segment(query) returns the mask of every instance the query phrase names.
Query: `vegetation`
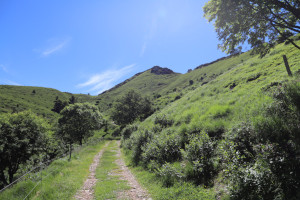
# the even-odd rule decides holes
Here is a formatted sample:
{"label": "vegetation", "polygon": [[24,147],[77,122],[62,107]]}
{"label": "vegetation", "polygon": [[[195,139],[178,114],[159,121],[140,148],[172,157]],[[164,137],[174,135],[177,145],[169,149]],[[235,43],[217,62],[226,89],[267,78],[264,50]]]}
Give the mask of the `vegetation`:
{"label": "vegetation", "polygon": [[[96,171],[96,177],[98,181],[95,187],[95,199],[103,200],[110,199],[116,199],[117,195],[122,191],[130,189],[124,180],[120,180],[118,173],[120,170],[115,161],[117,160],[116,152],[118,148],[116,141],[112,141],[107,147],[102,156],[100,164]],[[102,186],[105,185],[105,187]]]}
{"label": "vegetation", "polygon": [[133,90],[131,90],[118,100],[117,101],[113,108],[111,116],[114,121],[118,124],[122,126],[133,123],[136,119],[144,120],[145,119],[153,113],[153,111],[151,103],[149,99],[148,98],[144,98]]}
{"label": "vegetation", "polygon": [[72,104],[68,106],[61,111],[61,117],[58,121],[58,126],[59,130],[57,133],[57,135],[64,143],[69,145],[70,156],[71,158],[72,144],[75,143],[79,143],[79,145],[82,145],[84,139],[86,139],[92,135],[92,130],[96,130],[101,128],[103,124],[102,116],[97,107],[92,105],[88,103],[75,103],[77,104]]}
{"label": "vegetation", "polygon": [[[32,113],[28,111],[15,114],[11,114],[0,118],[0,164],[1,162],[0,171],[0,186],[2,187],[10,183],[14,180],[14,176],[19,169],[21,165],[26,163],[29,159],[42,154],[43,150],[43,146],[45,146],[47,136],[46,132],[48,128],[46,123],[41,119],[40,119]],[[35,160],[39,161],[37,158]]]}
{"label": "vegetation", "polygon": [[300,13],[299,15],[300,4],[298,0],[280,1],[282,0],[252,0],[248,1],[242,0],[243,1],[227,0],[210,0],[204,7],[205,16],[210,22],[213,21],[219,38],[223,43],[218,47],[230,54],[240,52],[242,47],[240,45],[247,41],[252,47],[263,55],[265,55],[267,50],[275,45],[278,40],[282,42],[287,41],[291,43],[300,50],[300,47],[289,37],[300,32],[299,22],[300,20]]}
{"label": "vegetation", "polygon": [[[177,187],[183,184],[191,184],[208,187],[215,190],[217,196],[221,198],[246,199],[297,199],[299,187],[299,168],[297,158],[299,154],[297,134],[299,121],[297,113],[300,87],[297,81],[291,83],[284,67],[275,67],[275,62],[282,62],[280,52],[288,54],[294,71],[299,70],[299,59],[294,56],[298,54],[298,50],[290,45],[281,44],[262,59],[258,55],[250,57],[250,52],[215,63],[206,68],[201,68],[189,73],[206,73],[209,67],[210,73],[216,74],[216,71],[224,71],[205,85],[197,84],[198,88],[187,93],[183,97],[162,109],[142,122],[136,124],[137,129],[128,129],[121,144],[127,151],[133,166],[138,166],[139,172],[147,174],[152,172],[155,177],[161,181],[163,186],[167,188]],[[232,67],[237,59],[241,62]]]}
{"label": "vegetation", "polygon": [[8,200],[14,199],[18,200],[22,200],[32,190],[35,185],[37,186],[30,195],[29,199],[45,200],[58,199],[72,199],[75,195],[77,191],[81,188],[86,178],[88,177],[90,164],[92,163],[94,156],[104,147],[104,141],[96,144],[91,144],[82,148],[80,151],[75,151],[71,161],[68,161],[67,157],[64,157],[53,162],[47,167],[42,171],[35,174],[30,174],[24,178],[24,180],[15,185],[11,188],[5,191],[0,194],[1,199]]}
{"label": "vegetation", "polygon": [[[36,127],[38,131],[30,131],[40,136],[34,141],[42,141],[40,148],[42,153],[34,154],[26,157],[15,174],[14,180],[43,159],[56,158],[67,152],[66,144],[82,144],[89,140],[104,136],[110,139],[121,134],[122,145],[129,163],[139,179],[147,188],[154,199],[176,198],[181,199],[295,199],[299,198],[300,177],[299,148],[300,92],[299,77],[300,67],[299,50],[291,44],[281,42],[262,58],[249,52],[225,58],[207,65],[202,65],[186,74],[154,74],[149,70],[138,75],[121,85],[96,97],[85,95],[74,95],[44,88],[1,86],[0,98],[4,99],[4,107],[1,111],[1,140],[7,143],[7,147],[31,141],[13,136],[17,130],[26,132],[31,126]],[[68,164],[65,160],[54,161],[49,167],[62,167],[59,174],[53,171],[42,190],[39,185],[33,193],[35,199],[70,199],[82,184],[93,156],[102,145],[83,147],[82,152],[76,153]],[[123,182],[114,177],[109,177],[107,172],[114,169],[115,145],[113,141],[103,156],[103,162],[96,175],[110,187],[104,189],[98,185],[95,189],[95,195],[99,198],[113,198],[113,191],[127,188]],[[42,171],[17,184],[0,195],[2,197],[14,199],[15,195],[27,193],[39,180],[37,176],[46,176],[47,172]],[[59,114],[51,111],[54,105],[53,101],[57,96],[61,101],[70,103]],[[290,67],[296,76],[290,78],[286,73],[282,59],[283,53],[289,58]],[[32,107],[31,101],[38,105],[33,111],[37,116],[20,112],[25,106]],[[36,123],[13,123],[15,119],[30,120]],[[19,110],[12,110],[16,102],[19,102]],[[8,166],[3,174],[9,178]],[[6,149],[1,142],[0,152]],[[6,142],[2,137],[6,137],[13,142]],[[110,116],[118,125],[110,121]],[[27,125],[19,129],[14,128],[23,125]],[[145,96],[139,95],[142,90]],[[6,114],[13,111],[17,114]],[[74,100],[79,103],[72,104]],[[89,150],[92,154],[87,156]],[[100,108],[104,115],[100,114]],[[17,96],[12,100],[13,95]]]}

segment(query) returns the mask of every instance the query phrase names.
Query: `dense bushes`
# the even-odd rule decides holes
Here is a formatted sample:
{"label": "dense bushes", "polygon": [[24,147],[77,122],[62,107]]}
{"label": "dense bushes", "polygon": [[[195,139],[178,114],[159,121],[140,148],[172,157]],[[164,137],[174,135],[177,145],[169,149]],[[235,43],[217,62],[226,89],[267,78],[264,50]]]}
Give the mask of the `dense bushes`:
{"label": "dense bushes", "polygon": [[240,127],[232,131],[231,146],[227,145],[227,148],[223,155],[231,160],[227,159],[226,168],[231,181],[231,195],[232,199],[299,199],[300,195],[300,162],[299,158],[300,154],[300,147],[299,143],[300,133],[300,111],[299,107],[300,103],[300,87],[299,83],[291,83],[278,88],[274,92],[274,103],[266,107],[263,117],[259,117],[252,123],[245,123],[240,125]]}

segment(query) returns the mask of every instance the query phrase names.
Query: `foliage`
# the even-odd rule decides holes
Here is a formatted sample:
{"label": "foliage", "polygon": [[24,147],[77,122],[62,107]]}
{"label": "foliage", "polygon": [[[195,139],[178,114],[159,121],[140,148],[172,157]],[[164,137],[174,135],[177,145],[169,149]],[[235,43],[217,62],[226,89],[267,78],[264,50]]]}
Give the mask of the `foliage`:
{"label": "foliage", "polygon": [[195,181],[197,184],[204,183],[205,185],[209,185],[209,184],[216,172],[214,168],[213,160],[214,152],[214,147],[213,143],[205,132],[198,133],[200,134],[190,136],[191,138],[189,144],[187,144],[184,152],[183,152],[185,159],[186,159],[191,163],[193,167],[192,171],[187,174],[188,178]]}
{"label": "foliage", "polygon": [[298,0],[280,1],[282,0],[252,0],[248,1],[244,0],[239,1],[231,0],[210,0],[204,7],[205,16],[210,22],[214,20],[214,25],[218,34],[218,36],[222,43],[223,44],[218,46],[224,51],[231,54],[241,51],[241,46],[237,46],[247,41],[251,46],[255,50],[259,51],[262,55],[266,55],[266,49],[273,47],[278,39],[290,42],[300,50],[300,47],[293,41],[288,36],[295,33],[300,33],[300,29],[299,24],[300,16],[299,12],[300,4]]}
{"label": "foliage", "polygon": [[166,115],[157,115],[154,120],[154,124],[159,124],[162,128],[166,128],[172,126],[174,122],[174,120],[170,119],[168,119]]}
{"label": "foliage", "polygon": [[102,116],[97,107],[92,105],[88,103],[75,103],[77,104],[72,104],[68,106],[61,111],[61,116],[58,121],[59,130],[57,134],[65,143],[71,145],[74,143],[78,143],[82,145],[83,140],[91,136],[92,135],[92,131],[98,129],[102,126],[103,120]]}
{"label": "foliage", "polygon": [[169,187],[174,185],[176,181],[180,180],[184,178],[185,178],[185,176],[182,169],[182,166],[177,164],[178,165],[171,164],[167,162],[168,163],[163,164],[158,170],[157,168],[156,174],[160,177],[161,177],[163,185],[166,187]]}
{"label": "foliage", "polygon": [[300,150],[299,141],[299,119],[300,114],[299,110],[300,84],[296,82],[291,82],[275,90],[273,94],[275,101],[271,105],[267,106],[264,114],[264,118],[259,118],[254,124],[244,123],[237,129],[233,130],[234,136],[231,144],[227,145],[227,150],[223,151],[224,158],[227,157],[227,164],[226,168],[228,169],[232,187],[230,191],[233,199],[240,199],[247,195],[247,199],[295,199],[299,198],[300,180],[300,162],[298,158]]}
{"label": "foliage", "polygon": [[120,98],[114,106],[114,108],[111,115],[112,119],[118,124],[124,126],[133,122],[137,119],[143,120],[152,114],[153,112],[152,106],[150,101],[148,98],[144,98],[133,90],[132,90],[127,93],[121,98]]}
{"label": "foliage", "polygon": [[[75,151],[73,157],[69,163],[66,157],[61,158],[54,161],[48,166],[40,172],[31,173],[23,179],[11,187],[0,193],[0,200],[5,199],[9,200],[16,199],[23,199],[32,190],[35,185],[37,186],[32,193],[28,198],[31,199],[41,200],[64,199],[72,199],[80,188],[89,174],[89,168],[95,156],[104,146],[104,142],[102,141],[96,144],[85,146],[78,151]],[[42,184],[39,182],[42,176]]]}
{"label": "foliage", "polygon": [[10,114],[5,116],[0,119],[0,164],[0,185],[2,186],[12,182],[15,174],[20,168],[20,164],[25,164],[29,159],[35,155],[40,155],[43,151],[43,147],[45,147],[45,141],[47,137],[47,124],[40,118],[39,118],[30,111],[27,111],[16,114]]}
{"label": "foliage", "polygon": [[64,108],[65,107],[68,105],[68,102],[64,101],[64,102],[59,99],[58,98],[57,96],[56,99],[54,102],[54,107],[50,110],[57,113],[60,113]]}
{"label": "foliage", "polygon": [[135,131],[137,131],[138,127],[135,125],[128,125],[121,131],[122,139],[125,140],[129,138],[130,138],[131,134]]}
{"label": "foliage", "polygon": [[175,134],[170,132],[171,131],[164,131],[164,132],[158,135],[154,135],[151,139],[151,140],[146,143],[142,148],[143,154],[142,152],[142,157],[141,161],[146,164],[150,162],[150,161],[158,163],[160,165],[164,164],[166,162],[173,162],[179,160],[181,157],[180,146],[181,148],[181,138],[179,134]]}
{"label": "foliage", "polygon": [[133,164],[138,165],[141,160],[141,156],[143,151],[142,149],[153,136],[153,133],[147,130],[138,130],[138,131],[131,135],[130,140],[131,140],[131,144],[130,148],[132,151],[132,160]]}
{"label": "foliage", "polygon": [[69,102],[67,103],[71,104],[75,104],[76,103],[76,99],[73,95],[69,98]]}

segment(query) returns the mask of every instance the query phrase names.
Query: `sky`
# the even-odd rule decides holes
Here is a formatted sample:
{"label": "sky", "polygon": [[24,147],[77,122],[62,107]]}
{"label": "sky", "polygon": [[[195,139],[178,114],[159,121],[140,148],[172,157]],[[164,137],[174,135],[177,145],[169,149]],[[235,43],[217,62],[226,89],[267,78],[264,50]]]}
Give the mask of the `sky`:
{"label": "sky", "polygon": [[208,0],[153,0],[149,1],[133,0],[49,0],[0,0],[0,84],[10,85],[37,86],[52,88],[65,92],[78,93],[96,95],[112,87],[139,72],[145,71],[156,65],[169,68],[178,73],[186,73],[188,69],[193,69],[202,64],[213,61],[227,55],[217,48],[219,42],[213,24],[208,22],[203,16],[202,8]]}

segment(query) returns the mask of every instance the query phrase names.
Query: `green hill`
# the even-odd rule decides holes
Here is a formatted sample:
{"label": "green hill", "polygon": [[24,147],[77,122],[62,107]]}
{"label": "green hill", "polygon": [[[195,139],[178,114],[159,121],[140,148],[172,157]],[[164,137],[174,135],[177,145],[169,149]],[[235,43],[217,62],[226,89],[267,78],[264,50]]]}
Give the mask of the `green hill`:
{"label": "green hill", "polygon": [[[40,87],[22,86],[0,85],[0,103],[1,101],[0,109],[0,113],[6,113],[17,112],[25,110],[30,110],[46,118],[51,118],[56,117],[59,115],[51,110],[57,97],[62,101],[69,101],[69,99],[73,94],[69,93],[61,92],[55,89]],[[74,96],[78,102],[84,102],[88,101],[94,103],[95,103],[94,97],[88,95],[76,94]]]}

